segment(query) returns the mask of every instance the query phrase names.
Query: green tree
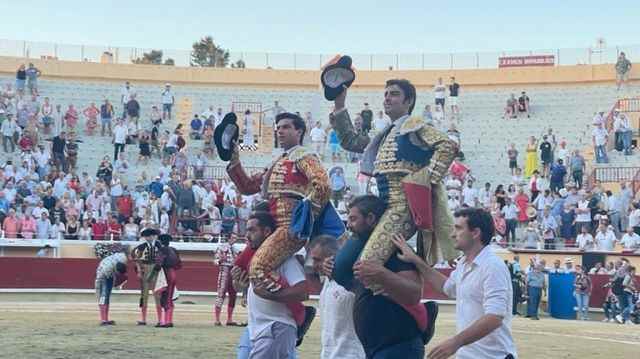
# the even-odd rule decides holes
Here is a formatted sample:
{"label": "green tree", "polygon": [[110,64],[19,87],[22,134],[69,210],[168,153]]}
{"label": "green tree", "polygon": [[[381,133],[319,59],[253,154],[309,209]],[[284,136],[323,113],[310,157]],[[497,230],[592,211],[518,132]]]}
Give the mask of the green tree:
{"label": "green tree", "polygon": [[174,66],[175,62],[173,58],[168,58],[163,62],[163,50],[152,50],[147,53],[143,53],[142,57],[133,60],[133,63],[138,64],[166,65],[170,66]]}
{"label": "green tree", "polygon": [[143,53],[143,56],[133,60],[133,63],[138,64],[150,64],[161,65],[162,63],[163,51],[161,50],[151,50],[151,51],[147,53]]}
{"label": "green tree", "polygon": [[246,64],[245,63],[241,58],[234,63],[231,64],[232,69],[233,68],[237,68],[242,69],[246,68]]}
{"label": "green tree", "polygon": [[214,43],[212,36],[207,36],[192,44],[192,48],[190,65],[200,67],[226,67],[229,63],[229,59],[230,55],[228,50],[222,48]]}

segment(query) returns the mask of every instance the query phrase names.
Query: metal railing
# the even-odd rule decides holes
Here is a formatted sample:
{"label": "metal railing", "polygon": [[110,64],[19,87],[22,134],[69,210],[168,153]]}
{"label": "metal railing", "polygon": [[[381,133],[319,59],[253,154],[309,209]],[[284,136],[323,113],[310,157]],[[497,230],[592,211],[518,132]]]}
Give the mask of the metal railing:
{"label": "metal railing", "polygon": [[[192,165],[188,167],[188,172],[187,174],[189,179],[201,180],[208,181],[217,180],[228,179],[227,171],[226,166],[220,165],[214,165],[204,166],[200,167]],[[265,167],[253,166],[243,166],[243,167],[247,174],[251,175],[255,173],[260,173],[264,171]]]}
{"label": "metal railing", "polygon": [[[553,55],[555,65],[614,64],[621,50],[625,52],[629,58],[640,58],[640,45],[630,45],[599,48],[579,48],[516,50],[489,52],[444,53],[429,53],[418,50],[414,53],[396,54],[350,54],[355,68],[365,70],[413,70],[436,69],[444,70],[457,69],[498,68],[500,57],[546,55]],[[121,47],[106,45],[78,45],[20,40],[0,39],[0,56],[21,57],[27,59],[55,59],[69,61],[114,63],[121,64],[129,64],[152,50],[148,48]],[[241,59],[247,68],[273,69],[316,70],[336,55],[334,54],[318,54],[250,52],[232,50],[230,54],[229,66]],[[163,61],[169,58],[173,59],[176,66],[190,66],[191,51],[187,49],[155,49],[163,51]]]}
{"label": "metal railing", "polygon": [[602,183],[606,183],[626,181],[632,181],[640,170],[640,167],[596,167],[593,172],[594,174],[594,180],[598,181]]}

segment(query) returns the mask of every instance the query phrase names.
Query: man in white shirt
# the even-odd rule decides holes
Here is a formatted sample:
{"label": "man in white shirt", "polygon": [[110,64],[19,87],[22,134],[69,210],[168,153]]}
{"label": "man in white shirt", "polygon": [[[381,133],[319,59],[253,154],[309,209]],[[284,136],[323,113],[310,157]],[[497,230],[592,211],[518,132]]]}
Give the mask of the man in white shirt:
{"label": "man in white shirt", "polygon": [[606,147],[608,139],[608,132],[601,123],[594,126],[592,133],[592,140],[594,148],[594,151],[597,163],[608,163],[607,151]]}
{"label": "man in white shirt", "polygon": [[17,131],[17,125],[12,116],[3,121],[1,126],[0,131],[3,137],[3,141],[2,141],[4,152],[8,154],[8,145],[10,145],[11,150],[12,154],[15,150],[16,143],[15,145],[14,140],[13,134]]}
{"label": "man in white shirt", "polygon": [[582,232],[582,227],[586,227],[588,232],[590,230],[591,220],[591,211],[588,206],[589,202],[585,195],[584,190],[581,190],[579,194],[580,199],[577,204],[576,213],[575,226],[576,224],[576,231]]}
{"label": "man in white shirt", "polygon": [[434,87],[434,96],[436,108],[437,109],[439,104],[443,114],[443,118],[446,118],[445,113],[445,105],[446,91],[446,87],[443,83],[443,82],[442,78],[438,78],[438,82],[437,83]]}
{"label": "man in white shirt", "polygon": [[123,113],[122,117],[126,119],[126,104],[130,101],[132,92],[131,86],[129,81],[126,81],[125,84],[121,90],[121,97],[120,101],[123,108]]}
{"label": "man in white shirt", "polygon": [[161,99],[163,107],[163,111],[162,118],[164,120],[171,120],[171,112],[172,108],[175,103],[175,98],[171,90],[171,83],[166,83],[163,91],[161,95]]}
{"label": "man in white shirt", "polygon": [[508,243],[512,245],[516,243],[516,229],[518,225],[518,214],[520,209],[515,205],[510,197],[506,197],[505,205],[502,209],[503,214],[506,222],[507,230],[507,239]]}
{"label": "man in white shirt", "polygon": [[457,334],[432,348],[428,355],[429,359],[444,359],[454,355],[459,359],[496,358],[518,358],[511,332],[512,308],[512,287],[509,271],[503,260],[493,253],[489,245],[495,232],[491,215],[483,209],[469,208],[454,213],[455,221],[454,230],[455,248],[465,253],[456,268],[448,278],[431,267],[419,257],[403,241],[393,240],[400,252],[398,257],[417,266],[423,278],[430,283],[435,290],[456,299],[456,308]]}
{"label": "man in white shirt", "polygon": [[532,204],[536,207],[537,213],[537,218],[538,220],[542,220],[542,216],[545,208],[552,206],[553,202],[553,196],[551,195],[551,191],[547,190],[545,190],[543,195],[538,195]]}
{"label": "man in white shirt", "polygon": [[614,251],[615,241],[616,243],[616,238],[614,232],[610,230],[605,224],[601,224],[598,229],[595,239],[599,251],[606,251],[610,252]]}
{"label": "man in white shirt", "polygon": [[477,207],[478,205],[478,190],[474,188],[473,187],[473,181],[469,180],[467,183],[467,187],[464,188],[462,192],[463,204],[467,205],[469,207]]}
{"label": "man in white shirt", "polygon": [[490,208],[492,199],[491,183],[487,182],[484,187],[484,188],[479,191],[479,202],[483,209],[484,208]]}
{"label": "man in white shirt", "polygon": [[353,318],[353,307],[355,299],[355,294],[347,290],[331,278],[332,265],[324,266],[325,260],[334,257],[340,244],[334,237],[322,235],[316,237],[310,242],[308,255],[311,260],[314,272],[319,275],[323,285],[320,295],[319,302],[320,315],[322,319],[321,334],[321,359],[340,359],[344,358],[355,359],[366,357],[364,350],[355,332]]}
{"label": "man in white shirt", "polygon": [[43,206],[43,201],[39,201],[35,207],[32,210],[31,214],[34,218],[39,219],[41,218],[42,213],[46,212],[48,216],[49,211],[45,208]]}
{"label": "man in white shirt", "polygon": [[[277,271],[290,286],[275,292],[271,292],[267,289],[262,287],[254,287],[253,283],[249,284],[247,295],[249,318],[248,326],[251,343],[250,359],[260,359],[285,358],[294,350],[297,338],[297,327],[295,319],[286,304],[287,302],[304,301],[308,299],[305,276],[302,266],[293,255],[279,267]],[[260,227],[257,219],[253,218],[248,222],[247,234],[250,241],[262,241],[266,238],[264,226]],[[262,231],[257,235],[255,235],[258,230]],[[251,247],[257,247],[253,242]]]}
{"label": "man in white shirt", "polygon": [[374,129],[376,133],[378,133],[382,131],[389,124],[389,120],[384,115],[383,111],[379,111],[378,115],[379,116],[374,119]]}
{"label": "man in white shirt", "polygon": [[589,251],[595,249],[593,236],[588,232],[588,227],[584,226],[581,229],[581,233],[577,235],[576,242],[577,245],[580,250],[585,251]]}
{"label": "man in white shirt", "polygon": [[310,132],[310,139],[311,137],[313,151],[320,156],[321,159],[324,159],[324,151],[326,140],[326,134],[322,126],[320,121],[316,121],[316,125]]}
{"label": "man in white shirt", "polygon": [[113,130],[114,159],[119,159],[119,153],[124,153],[125,149],[126,142],[126,138],[128,133],[128,127],[124,123],[122,119],[117,121],[116,125]]}
{"label": "man in white shirt", "polygon": [[634,232],[632,227],[629,227],[624,235],[623,235],[621,241],[620,239],[620,244],[622,245],[625,250],[634,250],[640,247],[640,236]]}

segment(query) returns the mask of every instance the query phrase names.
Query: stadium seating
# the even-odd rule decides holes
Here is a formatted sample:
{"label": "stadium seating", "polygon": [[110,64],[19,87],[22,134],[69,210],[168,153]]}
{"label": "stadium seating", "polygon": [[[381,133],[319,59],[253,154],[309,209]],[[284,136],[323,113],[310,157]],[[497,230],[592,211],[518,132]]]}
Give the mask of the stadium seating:
{"label": "stadium seating", "polygon": [[[589,146],[591,139],[590,123],[595,112],[599,110],[608,111],[620,95],[611,84],[604,84],[553,86],[493,87],[465,89],[463,84],[459,101],[462,115],[458,128],[461,133],[462,148],[475,177],[482,182],[502,183],[508,181],[509,175],[505,151],[507,144],[513,142],[521,155],[519,162],[523,163],[525,145],[528,137],[532,135],[538,137],[552,127],[558,139],[566,139],[569,149],[582,149]],[[312,112],[314,118],[325,121],[332,105],[323,98],[319,90],[290,89],[184,85],[176,84],[174,90],[177,101],[186,97],[191,100],[194,112],[201,113],[210,105],[229,111],[233,102],[259,102],[266,110],[277,100],[281,106],[290,111]],[[105,98],[109,98],[116,108],[116,113],[120,113],[119,97],[122,84],[117,82],[50,79],[41,79],[39,83],[41,95],[51,97],[54,104],[61,104],[64,111],[70,102],[81,110],[92,101],[99,105]],[[94,174],[101,158],[106,154],[113,154],[113,148],[109,138],[93,136],[89,139],[83,132],[80,137],[84,142],[80,147],[79,168]],[[501,119],[507,97],[512,93],[518,94],[524,89],[531,99],[532,117],[528,118],[522,116],[518,119]],[[152,105],[158,105],[163,83],[135,83],[131,84],[142,107],[142,119],[144,124],[149,124],[146,117]],[[350,94],[347,106],[354,112],[362,108],[363,103],[369,102],[375,113],[381,109],[383,91],[368,91],[353,89]],[[425,105],[434,103],[432,89],[419,89],[414,115],[420,116]],[[252,167],[265,165],[272,159],[268,155],[258,156],[244,156]],[[155,159],[141,169],[151,176],[160,163]],[[346,174],[351,181],[355,179],[356,165],[346,164]],[[138,152],[137,148],[128,150],[130,162],[134,163]],[[189,141],[190,148],[200,149],[203,141]],[[0,75],[0,84],[15,81],[12,77]],[[131,171],[131,181],[142,171]],[[175,127],[175,123],[165,124],[166,129]],[[630,161],[622,157],[619,161]]]}

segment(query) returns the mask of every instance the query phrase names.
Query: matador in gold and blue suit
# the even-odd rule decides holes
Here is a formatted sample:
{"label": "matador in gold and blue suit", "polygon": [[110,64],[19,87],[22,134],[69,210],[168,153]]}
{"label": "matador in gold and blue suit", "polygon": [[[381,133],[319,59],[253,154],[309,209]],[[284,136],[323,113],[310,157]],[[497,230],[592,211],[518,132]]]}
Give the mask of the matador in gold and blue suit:
{"label": "matador in gold and blue suit", "polygon": [[450,236],[453,228],[453,219],[446,206],[446,196],[442,184],[442,180],[457,152],[457,145],[444,134],[433,127],[426,124],[423,119],[406,115],[397,119],[371,139],[355,130],[345,107],[330,114],[330,122],[340,141],[341,147],[352,152],[363,153],[360,172],[375,178],[379,194],[386,207],[384,213],[369,238],[360,256],[360,260],[369,260],[384,265],[396,249],[390,238],[396,233],[401,234],[408,239],[418,232],[418,245],[428,263],[433,264],[440,260],[453,258],[455,254]]}

